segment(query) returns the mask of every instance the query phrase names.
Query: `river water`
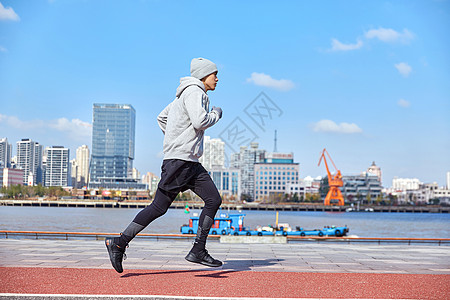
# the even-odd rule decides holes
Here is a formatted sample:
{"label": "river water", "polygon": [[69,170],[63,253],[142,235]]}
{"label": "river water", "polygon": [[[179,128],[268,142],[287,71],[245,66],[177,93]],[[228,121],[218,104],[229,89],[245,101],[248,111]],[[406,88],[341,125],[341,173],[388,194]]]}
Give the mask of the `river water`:
{"label": "river water", "polygon": [[[349,235],[364,237],[450,238],[450,214],[424,213],[388,213],[366,212],[316,212],[280,211],[279,216],[279,223],[289,223],[292,227],[299,226],[305,229],[314,229],[332,225],[341,226],[347,225],[350,229]],[[121,232],[141,209],[94,208],[33,207],[32,207],[0,206],[0,230],[60,231],[77,232]],[[170,209],[165,215],[155,221],[142,232],[147,233],[179,233],[181,225],[188,223],[189,218],[201,210],[192,210],[188,215],[181,209]],[[272,211],[242,211],[245,215],[244,226],[253,229],[260,225],[275,224],[276,213]],[[218,213],[238,213],[234,210],[228,211],[222,210]]]}

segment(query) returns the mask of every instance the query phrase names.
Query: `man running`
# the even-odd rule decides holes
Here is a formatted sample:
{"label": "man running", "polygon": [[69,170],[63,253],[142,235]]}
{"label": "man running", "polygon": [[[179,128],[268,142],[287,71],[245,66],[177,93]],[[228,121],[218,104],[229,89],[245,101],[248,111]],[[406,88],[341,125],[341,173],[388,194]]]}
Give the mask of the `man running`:
{"label": "man running", "polygon": [[119,237],[111,237],[104,239],[114,269],[119,273],[123,272],[122,262],[126,248],[131,240],[154,220],[165,214],[178,193],[190,189],[200,197],[205,204],[199,218],[199,224],[197,234],[192,248],[185,258],[189,262],[197,263],[212,267],[218,267],[223,264],[209,255],[205,247],[208,234],[213,223],[215,215],[221,204],[221,197],[216,187],[208,173],[198,161],[203,153],[203,143],[204,131],[218,122],[222,115],[221,107],[214,107],[210,110],[207,92],[215,90],[218,81],[216,64],[207,59],[201,58],[194,58],[190,65],[191,76],[182,78],[176,92],[176,98],[161,112],[157,118],[158,123],[165,136],[163,146],[164,157],[161,169],[161,178],[154,199],[150,205],[140,211]]}

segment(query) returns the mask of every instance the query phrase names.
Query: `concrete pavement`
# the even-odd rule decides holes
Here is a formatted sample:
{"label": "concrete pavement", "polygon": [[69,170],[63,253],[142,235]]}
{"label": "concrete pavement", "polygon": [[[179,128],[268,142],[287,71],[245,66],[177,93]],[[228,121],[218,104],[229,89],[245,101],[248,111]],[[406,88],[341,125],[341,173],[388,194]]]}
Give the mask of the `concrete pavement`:
{"label": "concrete pavement", "polygon": [[[348,244],[334,243],[244,244],[225,244],[214,241],[209,241],[207,247],[209,251],[214,257],[223,261],[224,265],[218,269],[224,270],[266,272],[315,272],[370,273],[423,274],[450,274],[450,247],[433,245]],[[0,243],[0,267],[47,267],[70,268],[101,268],[110,269],[111,266],[102,240],[46,240],[2,239]],[[187,241],[168,240],[164,241],[154,241],[139,239],[135,239],[130,245],[126,252],[128,257],[124,262],[124,269],[181,270],[201,270],[203,266],[190,263],[183,259],[190,249],[191,243]]]}

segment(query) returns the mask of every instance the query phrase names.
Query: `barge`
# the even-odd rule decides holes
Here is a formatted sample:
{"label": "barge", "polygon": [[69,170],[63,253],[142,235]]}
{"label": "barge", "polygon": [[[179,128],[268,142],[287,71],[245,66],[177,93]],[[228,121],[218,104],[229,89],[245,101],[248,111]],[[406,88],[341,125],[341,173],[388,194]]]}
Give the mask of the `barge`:
{"label": "barge", "polygon": [[[252,236],[252,235],[259,236],[272,236],[276,235],[289,236],[316,236],[320,237],[325,236],[344,236],[349,232],[349,228],[346,226],[341,227],[331,226],[325,226],[320,229],[307,230],[298,226],[294,230],[287,224],[278,224],[275,226],[259,226],[255,229],[249,229],[244,226],[244,220],[245,214],[229,214],[227,215],[220,215],[220,217],[215,218],[209,234],[214,235],[233,235],[237,236],[241,235]],[[194,216],[189,219],[189,224],[182,225],[179,231],[183,234],[197,234],[199,218],[198,216]]]}

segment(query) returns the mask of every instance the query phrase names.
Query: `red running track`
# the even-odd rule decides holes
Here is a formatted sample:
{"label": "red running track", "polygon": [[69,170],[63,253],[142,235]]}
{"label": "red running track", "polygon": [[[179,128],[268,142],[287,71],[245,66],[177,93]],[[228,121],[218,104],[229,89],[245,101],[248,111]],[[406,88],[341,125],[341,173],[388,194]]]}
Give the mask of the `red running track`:
{"label": "red running track", "polygon": [[120,275],[113,270],[103,269],[48,268],[0,267],[0,293],[43,294],[121,295],[157,295],[180,296],[217,297],[252,297],[275,298],[380,298],[387,299],[391,298],[414,299],[450,299],[450,275],[408,274],[329,273],[264,272],[239,271],[159,270],[128,270]]}

